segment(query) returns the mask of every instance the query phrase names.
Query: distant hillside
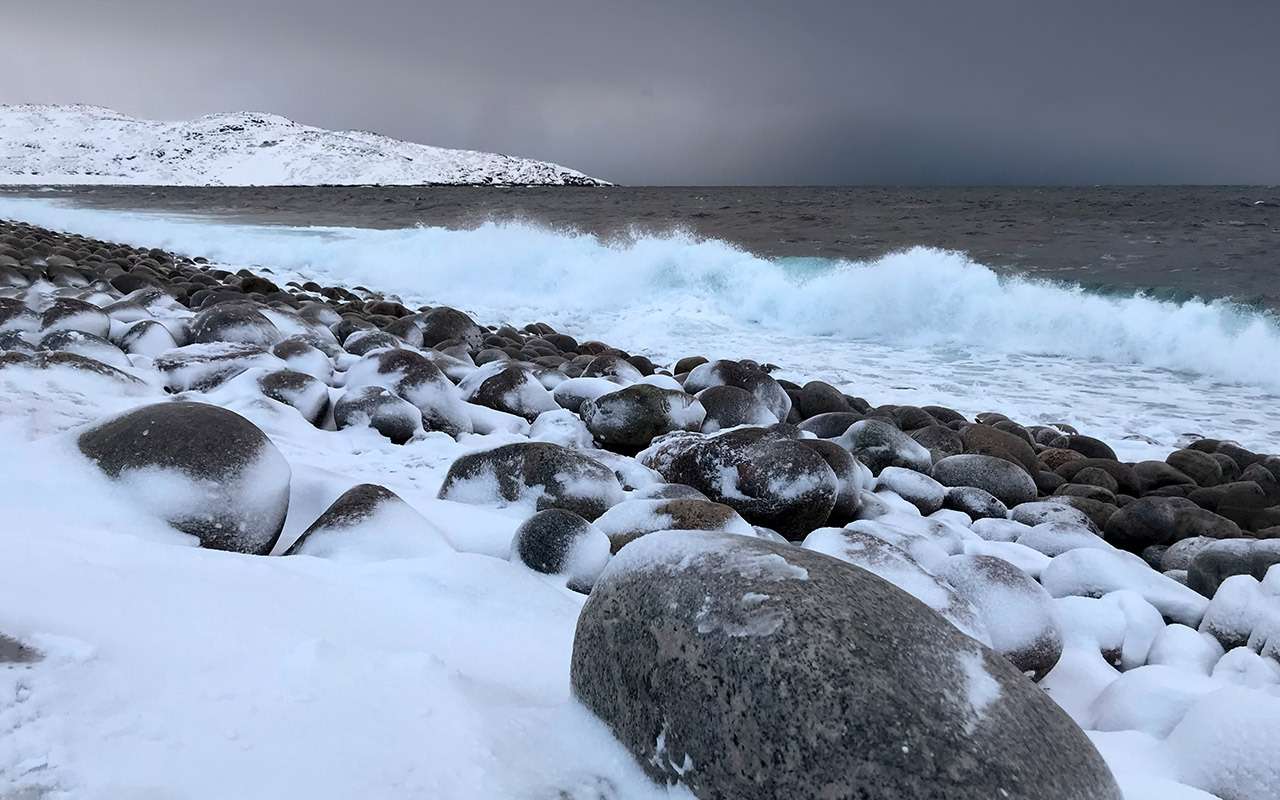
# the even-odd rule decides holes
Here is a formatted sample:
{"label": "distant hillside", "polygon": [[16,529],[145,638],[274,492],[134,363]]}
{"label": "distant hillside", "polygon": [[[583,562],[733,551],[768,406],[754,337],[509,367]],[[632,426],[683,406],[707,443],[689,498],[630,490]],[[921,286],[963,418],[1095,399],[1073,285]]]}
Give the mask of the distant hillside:
{"label": "distant hillside", "polygon": [[299,124],[278,115],[244,112],[217,113],[186,122],[167,122],[136,119],[106,108],[81,105],[1,105],[0,110],[0,184],[124,184],[147,185],[364,185],[472,184],[609,185],[577,171],[556,164],[498,154],[442,148],[407,142],[363,131],[337,132]]}

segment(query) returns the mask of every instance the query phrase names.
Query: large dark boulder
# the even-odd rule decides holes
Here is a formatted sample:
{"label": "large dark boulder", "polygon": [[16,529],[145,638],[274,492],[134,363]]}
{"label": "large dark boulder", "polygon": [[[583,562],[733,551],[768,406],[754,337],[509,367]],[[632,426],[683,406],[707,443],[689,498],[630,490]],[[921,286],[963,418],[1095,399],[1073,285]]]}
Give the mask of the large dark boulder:
{"label": "large dark boulder", "polygon": [[1172,452],[1166,459],[1166,463],[1183,473],[1189,476],[1201,487],[1214,486],[1223,481],[1223,474],[1222,465],[1211,454],[1191,449],[1183,449]]}
{"label": "large dark boulder", "polygon": [[479,348],[484,335],[478,325],[465,313],[449,307],[438,307],[425,312],[418,318],[423,336],[423,346],[434,347],[444,342],[458,341],[473,349]]}
{"label": "large dark boulder", "polygon": [[661,388],[646,384],[635,384],[603,396],[582,402],[579,412],[584,423],[599,443],[607,448],[633,453],[648,446],[655,437],[675,431],[697,431],[701,429],[707,412],[698,400],[682,391]]}
{"label": "large dark boulder", "polygon": [[801,418],[806,420],[817,415],[828,413],[851,412],[852,408],[843,394],[833,386],[821,381],[811,381],[802,386],[797,396],[797,401],[795,405]]}
{"label": "large dark boulder", "polygon": [[850,426],[865,419],[862,414],[855,412],[829,412],[810,417],[799,423],[798,427],[802,430],[810,432],[819,438],[826,439],[833,439],[837,438],[846,432]]}
{"label": "large dark boulder", "polygon": [[96,425],[78,436],[79,449],[144,507],[165,519],[172,527],[198,537],[201,547],[262,555],[269,554],[282,529],[289,504],[291,471],[287,462],[263,432],[242,416],[217,406],[188,402],[165,402],[139,408]]}
{"label": "large dark boulder", "polygon": [[522,442],[461,456],[450,466],[439,493],[440,499],[477,504],[507,505],[512,503],[533,505],[538,511],[554,508],[569,510],[588,520],[594,520],[623,499],[622,489],[614,472],[605,465],[576,451],[547,442]]}
{"label": "large dark boulder", "polygon": [[686,433],[674,433],[657,439],[652,446],[637,456],[641,463],[659,472],[665,481],[693,486],[714,501],[730,506],[751,523],[772,529],[789,538],[801,538],[809,531],[824,524],[835,506],[839,493],[839,483],[835,473],[821,454],[788,436],[779,428],[742,428],[708,437]]}
{"label": "large dark boulder", "polygon": [[191,322],[191,341],[199,345],[217,342],[234,342],[269,347],[284,338],[277,327],[261,313],[255,305],[250,303],[220,303],[202,310]]}
{"label": "large dark boulder", "polygon": [[962,454],[945,458],[934,464],[930,474],[937,481],[946,487],[975,487],[985,491],[1009,507],[1034,500],[1037,496],[1037,488],[1031,476],[1016,463],[1000,457],[977,454]]}
{"label": "large dark boulder", "polygon": [[1225,541],[1215,541],[1197,549],[1188,566],[1187,586],[1205,596],[1212,598],[1223,581],[1235,575],[1250,575],[1260,582],[1272,566],[1280,562],[1280,540],[1262,540],[1240,539]]}
{"label": "large dark boulder", "polygon": [[1029,441],[1021,436],[989,425],[975,424],[967,427],[960,433],[965,453],[991,456],[1001,458],[1020,465],[1032,476],[1039,471],[1036,452]]}
{"label": "large dark boulder", "polygon": [[791,410],[792,400],[779,383],[764,370],[733,361],[721,360],[700,365],[692,369],[683,385],[686,392],[696,394],[711,386],[728,385],[743,389],[751,393],[780,421],[786,421]]}
{"label": "large dark boulder", "polygon": [[1228,519],[1201,508],[1186,498],[1166,497],[1145,497],[1129,503],[1110,517],[1105,528],[1105,539],[1115,546],[1137,553],[1150,546],[1168,544],[1193,536],[1204,536],[1215,539],[1236,538],[1242,535],[1239,527]]}
{"label": "large dark boulder", "polygon": [[744,537],[670,532],[645,536],[620,553],[602,575],[581,613],[573,647],[571,678],[574,694],[608,726],[652,780],[685,784],[696,797],[753,800],[784,798],[1036,798],[1040,800],[1119,800],[1120,793],[1104,762],[1082,732],[1058,706],[1000,656],[961,634],[923,604],[869,572],[807,550]]}

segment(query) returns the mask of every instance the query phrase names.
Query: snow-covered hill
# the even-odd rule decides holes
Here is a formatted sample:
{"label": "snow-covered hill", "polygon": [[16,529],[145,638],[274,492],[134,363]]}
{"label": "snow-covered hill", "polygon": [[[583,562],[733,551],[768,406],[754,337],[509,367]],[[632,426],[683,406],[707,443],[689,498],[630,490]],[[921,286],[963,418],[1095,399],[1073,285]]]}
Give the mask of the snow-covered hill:
{"label": "snow-covered hill", "polygon": [[0,105],[0,184],[135,184],[139,185],[506,184],[604,185],[601,181],[557,164],[490,153],[442,148],[406,142],[364,131],[337,132],[299,124],[278,115],[245,112],[219,113],[180,123],[137,119],[106,108],[82,105]]}

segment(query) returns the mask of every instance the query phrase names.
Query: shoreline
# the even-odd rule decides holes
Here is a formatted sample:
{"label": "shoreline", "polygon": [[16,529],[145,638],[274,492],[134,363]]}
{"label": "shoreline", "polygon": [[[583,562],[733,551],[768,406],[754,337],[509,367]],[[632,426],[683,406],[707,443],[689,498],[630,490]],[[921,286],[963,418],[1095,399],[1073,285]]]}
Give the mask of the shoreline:
{"label": "shoreline", "polygon": [[[995,682],[1001,713],[1047,719],[1056,743],[1039,761],[1000,761],[999,780],[1038,781],[1070,752],[1073,780],[1106,796],[1192,778],[1135,754],[1125,735],[1152,730],[1126,693],[1140,670],[1176,671],[1141,704],[1188,715],[1184,742],[1204,717],[1272,698],[1232,675],[1280,675],[1265,613],[1242,621],[1226,613],[1241,591],[1268,597],[1280,550],[1280,457],[1202,438],[1158,461],[1122,462],[1108,444],[1068,425],[1022,425],[995,411],[968,417],[942,405],[874,405],[822,381],[778,380],[772,363],[684,357],[670,363],[558,332],[546,323],[484,325],[450,306],[411,307],[370,289],[284,280],[267,268],[228,270],[193,258],[0,221],[0,433],[18,454],[0,481],[0,499],[19,519],[0,551],[29,565],[6,600],[25,671],[98,685],[84,670],[118,668],[106,682],[162,732],[171,709],[200,699],[162,695],[151,709],[132,654],[202,674],[223,695],[264,707],[284,721],[278,735],[306,737],[329,705],[353,702],[379,725],[404,705],[404,689],[450,669],[481,687],[421,699],[419,711],[482,709],[530,730],[567,732],[527,746],[523,768],[558,791],[578,773],[544,775],[563,760],[638,798],[659,790],[646,780],[682,780],[698,759],[668,774],[653,758],[654,737],[614,715],[600,688],[621,681],[650,707],[669,706],[685,741],[732,732],[730,723],[674,716],[685,698],[648,694],[648,682],[607,670],[651,657],[601,633],[598,610],[636,575],[661,566],[660,585],[710,598],[726,585],[724,618],[680,617],[684,604],[648,607],[666,624],[767,648],[788,680],[833,682],[794,654],[810,647],[844,660],[850,648],[823,639],[833,611],[858,615],[858,597],[832,595],[809,575],[857,576],[892,609],[875,624],[925,625],[928,642],[903,641],[917,664],[972,647],[987,660],[961,674]],[[38,682],[36,700],[87,730],[46,772],[68,785],[95,780],[94,733],[117,724]],[[109,622],[70,600],[44,607],[33,585],[95,585],[103,608],[127,607],[138,628]],[[783,593],[790,611],[824,599],[795,632],[772,616],[738,619],[735,602]],[[349,682],[352,675],[378,674],[400,690],[386,696],[309,698],[312,681]],[[526,774],[480,771],[471,786],[404,784],[440,796],[464,796],[483,780],[494,797],[529,790]],[[893,675],[926,707],[951,715],[949,688],[911,671]],[[1171,746],[1169,760],[1194,759],[1206,775],[1230,774],[1240,756]],[[219,698],[220,723],[250,728],[249,764],[274,741]],[[751,658],[714,667],[715,680],[748,688],[761,661]],[[1258,695],[1205,698],[1190,712],[1179,680]],[[707,550],[778,567],[704,572]],[[970,745],[944,724],[912,732],[945,751]],[[824,699],[759,710],[784,722],[822,712]],[[815,772],[777,772],[771,780],[818,780],[838,762],[823,756]],[[37,718],[24,740],[63,746],[59,734]],[[365,761],[411,774],[419,753],[403,762],[386,753]],[[201,740],[180,754],[227,759],[218,742]],[[99,574],[65,558],[69,547],[110,565]],[[520,677],[500,668],[512,662],[492,630],[511,638]],[[437,725],[397,720],[402,730],[439,737]],[[144,736],[114,739],[134,760]],[[471,734],[490,749],[497,724]],[[1014,728],[984,726],[980,736],[1008,736]],[[188,637],[216,629],[213,648]],[[793,747],[766,734],[759,747]],[[176,786],[198,776],[167,772]],[[893,691],[871,699],[892,709]],[[162,644],[139,642],[154,627]]]}

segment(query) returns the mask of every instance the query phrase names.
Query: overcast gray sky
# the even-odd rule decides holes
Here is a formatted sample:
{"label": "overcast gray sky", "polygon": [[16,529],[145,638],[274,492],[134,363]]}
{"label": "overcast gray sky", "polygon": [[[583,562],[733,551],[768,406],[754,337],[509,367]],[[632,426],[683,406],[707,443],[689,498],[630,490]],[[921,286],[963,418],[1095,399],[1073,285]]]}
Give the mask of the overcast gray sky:
{"label": "overcast gray sky", "polygon": [[627,184],[874,183],[1280,183],[1280,0],[1060,0],[944,0],[751,2],[747,0],[468,0],[0,0],[0,102],[94,103],[146,118],[181,119],[226,109],[268,111],[327,128],[361,128],[424,143],[499,151],[556,161]]}

